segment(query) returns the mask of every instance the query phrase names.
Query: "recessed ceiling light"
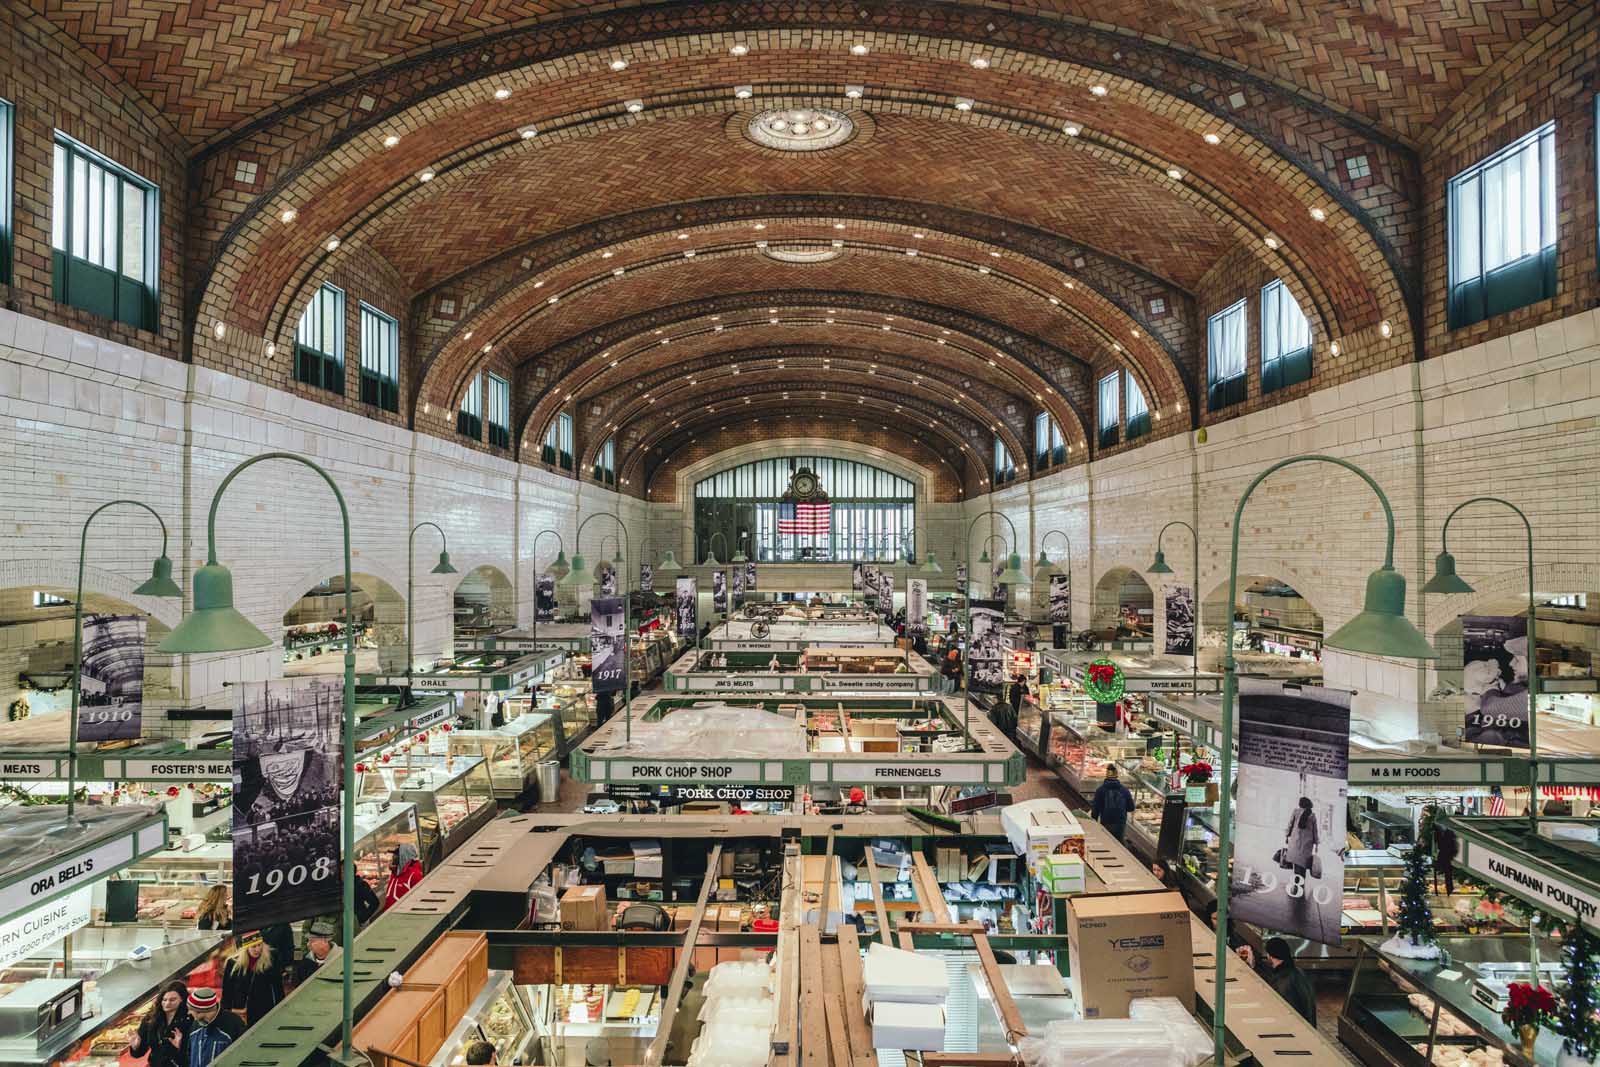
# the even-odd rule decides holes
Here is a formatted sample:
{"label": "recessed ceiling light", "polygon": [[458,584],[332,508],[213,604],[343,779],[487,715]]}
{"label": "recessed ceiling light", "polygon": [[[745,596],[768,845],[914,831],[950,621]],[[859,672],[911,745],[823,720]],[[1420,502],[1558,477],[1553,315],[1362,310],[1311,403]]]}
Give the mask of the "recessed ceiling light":
{"label": "recessed ceiling light", "polygon": [[965,112],[972,110],[975,101],[971,98],[959,97],[954,100],[954,106],[957,110]]}
{"label": "recessed ceiling light", "polygon": [[325,244],[326,250],[330,252],[336,251],[339,247],[341,242],[339,238],[335,236],[328,239]]}
{"label": "recessed ceiling light", "polygon": [[522,139],[527,140],[536,137],[538,132],[536,125],[530,124],[519,128],[519,133]]}
{"label": "recessed ceiling light", "polygon": [[482,351],[485,353],[491,352],[493,347],[492,343],[487,343],[482,347]]}
{"label": "recessed ceiling light", "polygon": [[1168,177],[1175,180],[1181,180],[1184,175],[1182,170],[1176,167],[1170,167],[1166,172]]}
{"label": "recessed ceiling light", "polygon": [[642,112],[644,106],[641,99],[630,99],[625,102],[625,109],[630,113],[636,114]]}
{"label": "recessed ceiling light", "polygon": [[602,252],[602,258],[611,258],[614,256],[614,252],[610,250]]}
{"label": "recessed ceiling light", "polygon": [[678,240],[686,240],[689,235],[685,232],[681,232],[676,235]]}
{"label": "recessed ceiling light", "polygon": [[868,54],[869,49],[867,45],[863,44],[855,44],[850,48],[851,54],[859,56]]}
{"label": "recessed ceiling light", "polygon": [[764,249],[768,246],[768,242],[763,240],[755,243],[755,247],[758,249]]}
{"label": "recessed ceiling light", "polygon": [[842,222],[836,222],[833,226],[833,228],[841,230],[846,228],[846,224]]}
{"label": "recessed ceiling light", "polygon": [[1314,221],[1321,222],[1325,221],[1327,217],[1326,211],[1320,207],[1311,207],[1309,211],[1310,216]]}
{"label": "recessed ceiling light", "polygon": [[226,324],[221,320],[215,320],[213,327],[213,332],[216,339],[221,340],[226,336]]}
{"label": "recessed ceiling light", "polygon": [[1338,357],[1341,351],[1341,347],[1339,341],[1333,341],[1330,345],[1330,354],[1334,357]]}
{"label": "recessed ceiling light", "polygon": [[1050,303],[1053,305],[1059,305],[1060,303],[1059,298],[1052,296],[1048,298]]}
{"label": "recessed ceiling light", "polygon": [[545,283],[543,279],[539,279],[534,282],[533,287],[537,289],[542,287]]}
{"label": "recessed ceiling light", "polygon": [[991,273],[990,267],[985,266],[980,266],[977,268],[979,273],[987,275]]}
{"label": "recessed ceiling light", "polygon": [[1203,135],[1203,140],[1210,145],[1216,145],[1220,144],[1221,139],[1219,135],[1213,132],[1208,132]]}
{"label": "recessed ceiling light", "polygon": [[685,250],[683,254],[685,258],[691,258],[696,255],[696,250],[692,249],[688,249],[690,250]]}
{"label": "recessed ceiling light", "polygon": [[389,148],[396,147],[400,142],[400,136],[391,134],[384,137],[383,142],[384,147]]}
{"label": "recessed ceiling light", "polygon": [[280,212],[279,217],[284,224],[288,224],[294,222],[297,217],[297,211],[292,208],[285,208]]}
{"label": "recessed ceiling light", "polygon": [[731,55],[738,57],[742,57],[748,54],[749,49],[746,45],[740,44],[734,44],[729,50]]}
{"label": "recessed ceiling light", "polygon": [[265,350],[266,355],[270,358],[274,357],[276,353],[277,347],[275,343],[270,341],[266,343]]}
{"label": "recessed ceiling light", "polygon": [[506,100],[511,94],[511,90],[506,88],[499,88],[494,91],[494,98],[498,100]]}
{"label": "recessed ceiling light", "polygon": [[913,234],[914,238],[920,240],[925,238],[925,233],[917,232]]}
{"label": "recessed ceiling light", "polygon": [[469,330],[464,333],[463,338],[465,340],[469,340],[473,337],[474,331]]}
{"label": "recessed ceiling light", "polygon": [[627,68],[628,64],[627,60],[622,58],[618,58],[610,61],[610,69],[615,72],[619,72]]}
{"label": "recessed ceiling light", "polygon": [[975,57],[970,61],[973,68],[981,70],[988,69],[990,65],[990,61],[986,58],[982,57]]}
{"label": "recessed ceiling light", "polygon": [[425,183],[431,181],[436,176],[436,172],[430,167],[418,172],[417,176],[418,180]]}
{"label": "recessed ceiling light", "polygon": [[1068,123],[1063,128],[1063,132],[1072,137],[1076,137],[1080,135],[1081,131],[1081,127],[1076,124]]}
{"label": "recessed ceiling light", "polygon": [[1384,338],[1388,338],[1392,336],[1393,328],[1390,320],[1386,319],[1380,323],[1379,331]]}
{"label": "recessed ceiling light", "polygon": [[918,254],[917,249],[906,249],[904,253],[908,256],[917,256]]}
{"label": "recessed ceiling light", "polygon": [[553,295],[549,297],[547,302],[550,304],[554,304],[558,301],[559,297],[558,295]]}
{"label": "recessed ceiling light", "polygon": [[1097,84],[1097,85],[1092,86],[1090,90],[1092,94],[1098,97],[1105,97],[1108,93],[1108,89],[1106,86]]}
{"label": "recessed ceiling light", "polygon": [[765,223],[759,223],[754,224],[754,229],[758,230],[763,230],[767,228]]}
{"label": "recessed ceiling light", "polygon": [[847,99],[858,100],[864,96],[864,86],[860,85],[850,84],[845,87],[845,95]]}
{"label": "recessed ceiling light", "polygon": [[991,250],[989,253],[990,257],[999,258],[1001,254],[999,251]]}
{"label": "recessed ceiling light", "polygon": [[751,85],[737,85],[734,89],[734,94],[737,99],[748,99],[752,97],[753,93],[753,89]]}
{"label": "recessed ceiling light", "polygon": [[1280,246],[1280,242],[1275,236],[1269,235],[1264,238],[1264,242],[1267,247],[1272,250],[1277,250]]}

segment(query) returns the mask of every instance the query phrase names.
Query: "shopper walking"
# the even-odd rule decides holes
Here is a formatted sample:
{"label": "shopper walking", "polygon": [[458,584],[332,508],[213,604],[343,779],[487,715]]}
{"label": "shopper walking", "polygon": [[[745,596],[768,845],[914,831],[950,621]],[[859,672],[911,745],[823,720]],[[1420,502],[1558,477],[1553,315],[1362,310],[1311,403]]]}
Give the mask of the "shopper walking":
{"label": "shopper walking", "polygon": [[232,927],[232,914],[228,902],[228,887],[222,883],[211,887],[203,898],[196,915],[197,928],[201,930],[226,930]]}
{"label": "shopper walking", "polygon": [[1302,796],[1290,818],[1286,831],[1282,864],[1292,869],[1294,873],[1302,882],[1315,863],[1320,837],[1312,802],[1308,797]]}
{"label": "shopper walking", "polygon": [[1019,673],[1014,677],[1008,693],[1008,697],[1011,709],[1010,729],[1006,732],[1013,737],[1020,721],[1020,711],[1027,694],[1027,687],[1023,675]]}
{"label": "shopper walking", "polygon": [[1123,838],[1127,818],[1134,808],[1133,795],[1120,780],[1118,768],[1114,763],[1107,763],[1105,779],[1095,792],[1092,800],[1091,815],[1120,842]]}
{"label": "shopper walking", "polygon": [[187,1006],[188,988],[182,980],[173,980],[163,986],[156,1003],[146,1015],[129,1041],[128,1050],[131,1057],[138,1058],[148,1055],[148,1067],[187,1067],[185,1041],[192,1023]]}
{"label": "shopper walking", "polygon": [[223,1011],[221,997],[217,989],[206,985],[189,990],[187,1002],[192,1021],[188,1037],[187,1067],[209,1067],[213,1060],[242,1035],[244,1026],[235,1014]]}
{"label": "shopper walking", "polygon": [[391,872],[385,892],[384,911],[386,911],[407,894],[424,876],[414,845],[404,843],[396,847],[391,864]]}
{"label": "shopper walking", "polygon": [[223,984],[223,1006],[229,1011],[242,1012],[245,1025],[252,1026],[283,999],[283,965],[275,956],[274,951],[258,932],[245,936],[230,954],[224,967]]}
{"label": "shopper walking", "polygon": [[1284,939],[1275,936],[1265,941],[1265,957],[1257,971],[1289,1005],[1314,1027],[1316,1023],[1316,1001],[1315,990],[1308,976],[1298,968],[1292,951]]}

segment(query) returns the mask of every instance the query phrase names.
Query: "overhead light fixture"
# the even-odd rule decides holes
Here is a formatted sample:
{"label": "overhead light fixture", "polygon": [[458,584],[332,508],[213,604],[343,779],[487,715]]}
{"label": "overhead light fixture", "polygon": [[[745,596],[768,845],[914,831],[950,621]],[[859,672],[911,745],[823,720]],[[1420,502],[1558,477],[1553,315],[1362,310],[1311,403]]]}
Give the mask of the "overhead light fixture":
{"label": "overhead light fixture", "polygon": [[270,341],[265,344],[265,353],[269,359],[275,357],[277,349],[276,343]]}
{"label": "overhead light fixture", "polygon": [[748,54],[749,49],[746,45],[740,44],[734,44],[729,50],[731,55],[738,57],[742,57]]}
{"label": "overhead light fixture", "polygon": [[1214,145],[1220,144],[1221,139],[1219,135],[1213,132],[1208,132],[1203,135],[1203,139],[1207,144]]}
{"label": "overhead light fixture", "polygon": [[492,343],[487,343],[482,347],[482,351],[485,353],[491,352],[493,347]]}
{"label": "overhead light fixture", "polygon": [[220,340],[224,339],[226,332],[226,325],[221,319],[214,321],[213,329],[213,333],[216,339]]}
{"label": "overhead light fixture", "polygon": [[494,91],[494,98],[498,100],[506,100],[511,94],[511,90],[506,88],[499,88]]}
{"label": "overhead light fixture", "polygon": [[1281,246],[1279,241],[1274,235],[1268,235],[1264,238],[1264,242],[1267,247],[1272,250],[1276,250]]}
{"label": "overhead light fixture", "polygon": [[832,226],[837,230],[841,230],[846,228],[846,224],[842,222],[837,222]]}
{"label": "overhead light fixture", "polygon": [[972,110],[975,101],[971,98],[959,97],[954,100],[954,106],[957,110],[965,112]]}
{"label": "overhead light fixture", "polygon": [[536,125],[530,124],[519,128],[519,134],[522,139],[526,140],[531,139],[537,136],[538,130]]}
{"label": "overhead light fixture", "polygon": [[1076,137],[1080,135],[1081,131],[1081,127],[1076,124],[1068,123],[1063,127],[1063,132],[1070,137]]}
{"label": "overhead light fixture", "polygon": [[429,167],[418,172],[417,177],[419,181],[425,183],[431,181],[436,176],[436,172]]}
{"label": "overhead light fixture", "polygon": [[904,254],[908,256],[917,256],[919,252],[915,249],[905,249]]}
{"label": "overhead light fixture", "polygon": [[636,114],[642,112],[644,105],[642,99],[630,99],[624,102],[625,109],[629,113]]}
{"label": "overhead light fixture", "polygon": [[752,85],[738,85],[734,87],[734,94],[737,99],[747,99],[751,98],[753,94],[753,90]]}
{"label": "overhead light fixture", "polygon": [[1166,172],[1168,177],[1174,180],[1181,180],[1184,176],[1182,170],[1176,167],[1170,167]]}
{"label": "overhead light fixture", "polygon": [[988,69],[990,65],[990,61],[986,58],[982,57],[975,57],[970,60],[972,66],[976,69],[983,70]]}
{"label": "overhead light fixture", "polygon": [[626,69],[628,65],[628,61],[622,58],[618,58],[610,61],[610,69],[614,72],[619,72]]}
{"label": "overhead light fixture", "polygon": [[1379,330],[1382,337],[1387,338],[1391,337],[1393,332],[1392,324],[1390,320],[1386,319],[1380,323]]}
{"label": "overhead light fixture", "polygon": [[676,239],[680,240],[684,240],[688,239],[689,234],[688,236],[687,232],[680,232],[676,235]]}
{"label": "overhead light fixture", "polygon": [[861,99],[864,95],[864,86],[855,84],[846,85],[844,94],[848,99],[857,100]]}
{"label": "overhead light fixture", "polygon": [[337,236],[328,238],[325,244],[325,249],[329,252],[335,252],[340,246],[340,240]]}
{"label": "overhead light fixture", "polygon": [[1096,84],[1089,89],[1093,95],[1097,97],[1103,97],[1107,96],[1109,91],[1105,85]]}
{"label": "overhead light fixture", "polygon": [[384,137],[383,142],[384,147],[389,148],[396,147],[400,142],[400,136],[391,134]]}
{"label": "overhead light fixture", "polygon": [[685,258],[693,258],[696,254],[696,250],[692,249],[687,249],[689,250],[685,250],[683,254]]}
{"label": "overhead light fixture", "polygon": [[1341,351],[1341,347],[1339,342],[1336,340],[1331,342],[1330,347],[1330,354],[1334,357],[1338,357]]}
{"label": "overhead light fixture", "polygon": [[294,222],[297,217],[297,211],[292,208],[285,208],[280,212],[279,217],[284,224],[288,224]]}
{"label": "overhead light fixture", "polygon": [[850,50],[853,55],[860,56],[868,54],[869,49],[867,45],[858,43],[852,46]]}
{"label": "overhead light fixture", "polygon": [[1327,215],[1326,210],[1319,206],[1315,206],[1309,209],[1310,216],[1314,221],[1321,222],[1326,221]]}
{"label": "overhead light fixture", "polygon": [[474,334],[474,330],[468,330],[464,333],[463,338],[465,340],[471,340]]}

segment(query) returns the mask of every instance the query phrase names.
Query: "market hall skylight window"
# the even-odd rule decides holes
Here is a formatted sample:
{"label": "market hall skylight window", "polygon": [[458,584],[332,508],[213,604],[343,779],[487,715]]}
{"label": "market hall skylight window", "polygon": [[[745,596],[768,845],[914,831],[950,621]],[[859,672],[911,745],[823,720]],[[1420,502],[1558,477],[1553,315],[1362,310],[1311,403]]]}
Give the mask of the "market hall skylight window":
{"label": "market hall skylight window", "polygon": [[1247,360],[1247,301],[1241,300],[1209,318],[1207,333],[1207,377],[1209,410],[1215,411],[1243,401],[1247,394],[1246,364]]}
{"label": "market hall skylight window", "polygon": [[1311,376],[1311,346],[1310,324],[1294,297],[1281,280],[1274,280],[1261,290],[1261,359],[1262,393],[1268,392],[1308,380]]}
{"label": "market hall skylight window", "polygon": [[489,443],[493,446],[503,448],[510,448],[510,384],[507,380],[491,373],[488,377],[488,403],[489,407],[488,424]]}
{"label": "market hall skylight window", "polygon": [[1119,372],[1114,372],[1101,378],[1098,383],[1097,394],[1098,424],[1098,442],[1101,447],[1109,447],[1117,444],[1119,439],[1119,427],[1121,415],[1119,389]]}
{"label": "market hall skylight window", "polygon": [[605,441],[596,457],[596,461],[592,473],[594,480],[609,484],[614,485],[616,476],[615,459],[615,435]]}
{"label": "market hall skylight window", "polygon": [[302,315],[297,329],[295,351],[295,380],[342,395],[345,391],[345,360],[344,356],[345,332],[345,293],[331,284],[324,284],[316,292]]}
{"label": "market hall skylight window", "polygon": [[1059,423],[1045,411],[1036,414],[1034,432],[1035,464],[1036,468],[1042,468],[1064,462],[1066,458],[1066,450],[1064,438]]}
{"label": "market hall skylight window", "polygon": [[1448,187],[1450,289],[1448,299],[1448,325],[1453,330],[1556,295],[1557,233],[1554,156],[1555,124],[1550,122],[1453,178]]}
{"label": "market hall skylight window", "polygon": [[462,397],[457,420],[457,428],[459,433],[475,440],[482,440],[483,382],[483,375],[479,373],[473,377]]}
{"label": "market hall skylight window", "polygon": [[392,412],[398,412],[398,324],[395,319],[363,302],[360,306],[360,343],[361,349],[360,386],[362,402]]}
{"label": "market hall skylight window", "polygon": [[1142,390],[1130,371],[1123,370],[1126,410],[1126,439],[1130,441],[1149,433],[1151,429],[1151,418],[1147,402]]}
{"label": "market hall skylight window", "polygon": [[549,424],[541,455],[542,461],[553,466],[558,466],[569,471],[573,469],[573,421],[569,414],[561,413]]}
{"label": "market hall skylight window", "polygon": [[58,132],[54,146],[52,229],[54,299],[140,329],[155,331],[158,317],[157,297],[159,212],[156,186]]}

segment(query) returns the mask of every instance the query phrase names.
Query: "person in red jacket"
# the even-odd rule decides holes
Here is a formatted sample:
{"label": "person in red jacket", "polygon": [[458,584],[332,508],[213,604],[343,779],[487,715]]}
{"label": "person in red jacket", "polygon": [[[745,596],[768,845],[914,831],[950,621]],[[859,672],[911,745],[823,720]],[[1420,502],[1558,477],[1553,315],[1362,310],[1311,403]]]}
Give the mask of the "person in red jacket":
{"label": "person in red jacket", "polygon": [[384,910],[388,910],[417,884],[423,878],[423,870],[418,858],[416,848],[409,844],[401,844],[395,849],[390,874],[385,893]]}

